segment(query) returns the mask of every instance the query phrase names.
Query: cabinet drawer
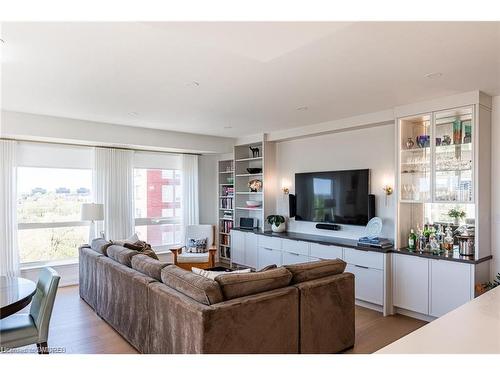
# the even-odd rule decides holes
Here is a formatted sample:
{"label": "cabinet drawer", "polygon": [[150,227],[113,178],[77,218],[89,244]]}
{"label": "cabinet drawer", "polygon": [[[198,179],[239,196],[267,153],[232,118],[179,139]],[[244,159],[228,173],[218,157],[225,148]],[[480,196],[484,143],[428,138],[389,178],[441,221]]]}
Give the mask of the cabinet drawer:
{"label": "cabinet drawer", "polygon": [[281,250],[282,248],[282,240],[279,238],[268,237],[263,235],[259,235],[259,246],[271,249],[276,249]]}
{"label": "cabinet drawer", "polygon": [[283,263],[284,265],[288,265],[300,263],[305,263],[310,261],[309,257],[304,255],[288,253],[289,252],[283,252]]}
{"label": "cabinet drawer", "polygon": [[383,271],[372,268],[366,268],[350,264],[346,265],[346,271],[355,274],[355,298],[361,300],[379,305],[383,305]]}
{"label": "cabinet drawer", "polygon": [[311,243],[310,246],[310,253],[311,257],[322,259],[342,259],[342,248],[337,246],[331,245],[326,245]]}
{"label": "cabinet drawer", "polygon": [[384,262],[382,253],[373,252],[346,248],[344,250],[344,258],[345,262],[349,264],[362,266],[376,269],[383,270],[383,264]]}
{"label": "cabinet drawer", "polygon": [[289,240],[283,239],[282,242],[282,250],[285,252],[295,254],[306,255],[306,257],[309,253],[309,243],[303,241]]}
{"label": "cabinet drawer", "polygon": [[270,248],[259,247],[258,252],[258,268],[261,269],[269,265],[275,264],[280,267],[283,263],[282,262],[282,254],[281,250],[269,249]]}

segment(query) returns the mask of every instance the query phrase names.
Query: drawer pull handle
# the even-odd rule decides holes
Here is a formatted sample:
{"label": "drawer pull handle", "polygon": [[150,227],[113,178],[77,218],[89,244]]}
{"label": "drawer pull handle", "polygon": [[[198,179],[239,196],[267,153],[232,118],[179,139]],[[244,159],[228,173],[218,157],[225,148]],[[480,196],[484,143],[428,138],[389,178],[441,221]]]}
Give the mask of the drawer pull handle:
{"label": "drawer pull handle", "polygon": [[299,256],[301,254],[290,252],[288,253],[295,256]]}
{"label": "drawer pull handle", "polygon": [[356,265],[355,266],[355,267],[364,269],[368,269],[370,268],[366,266]]}

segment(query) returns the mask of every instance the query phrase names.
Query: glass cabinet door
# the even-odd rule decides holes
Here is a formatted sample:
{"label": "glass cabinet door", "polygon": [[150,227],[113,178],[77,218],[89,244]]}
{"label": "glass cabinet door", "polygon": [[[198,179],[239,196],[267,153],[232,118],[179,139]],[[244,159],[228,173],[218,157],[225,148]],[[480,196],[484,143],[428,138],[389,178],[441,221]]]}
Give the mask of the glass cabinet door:
{"label": "glass cabinet door", "polygon": [[399,120],[400,146],[400,189],[399,196],[401,202],[426,202],[431,199],[430,192],[431,160],[431,115],[429,114]]}
{"label": "glass cabinet door", "polygon": [[435,160],[434,163],[434,202],[458,202],[469,203],[473,202],[473,111],[472,107],[461,108],[434,113]]}

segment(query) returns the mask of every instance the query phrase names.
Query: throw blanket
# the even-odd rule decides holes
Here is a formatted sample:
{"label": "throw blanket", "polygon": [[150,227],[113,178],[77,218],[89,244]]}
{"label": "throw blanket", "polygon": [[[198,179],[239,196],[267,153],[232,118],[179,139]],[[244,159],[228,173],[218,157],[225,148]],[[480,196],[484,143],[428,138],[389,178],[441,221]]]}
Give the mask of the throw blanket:
{"label": "throw blanket", "polygon": [[123,246],[129,249],[135,250],[154,259],[159,260],[159,258],[151,247],[151,245],[143,241],[137,241],[134,243],[124,243],[124,245]]}

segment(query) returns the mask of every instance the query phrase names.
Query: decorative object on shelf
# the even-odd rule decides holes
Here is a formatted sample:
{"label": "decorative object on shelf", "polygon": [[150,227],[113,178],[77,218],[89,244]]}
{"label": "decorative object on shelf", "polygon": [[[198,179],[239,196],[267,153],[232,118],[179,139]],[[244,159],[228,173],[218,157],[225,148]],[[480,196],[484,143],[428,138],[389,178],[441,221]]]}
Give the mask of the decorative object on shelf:
{"label": "decorative object on shelf", "polygon": [[448,135],[443,135],[441,143],[441,145],[447,146],[451,144],[451,137]]}
{"label": "decorative object on shelf", "polygon": [[464,130],[464,134],[463,143],[471,143],[472,141],[472,127],[471,120],[465,120],[461,122],[461,123]]}
{"label": "decorative object on shelf", "polygon": [[413,141],[411,137],[408,137],[408,138],[406,142],[406,147],[407,149],[411,149],[415,146],[415,142]]}
{"label": "decorative object on shelf", "polygon": [[454,209],[450,209],[448,213],[448,216],[454,219],[454,223],[455,225],[459,225],[461,219],[464,219],[466,216],[466,212],[462,210],[453,208]]}
{"label": "decorative object on shelf", "polygon": [[284,216],[278,215],[269,215],[266,219],[269,224],[271,224],[271,228],[273,232],[275,232],[280,233],[285,231],[286,229],[285,219]]}
{"label": "decorative object on shelf", "polygon": [[247,172],[250,174],[258,174],[262,172],[262,168],[246,168]]}
{"label": "decorative object on shelf", "polygon": [[416,139],[417,145],[421,148],[429,147],[430,143],[430,136],[428,135],[419,135],[421,136],[417,136]]}
{"label": "decorative object on shelf", "polygon": [[228,177],[227,179],[227,183],[229,184],[233,184],[234,182],[234,177]]}
{"label": "decorative object on shelf", "polygon": [[250,151],[251,150],[253,157],[254,158],[260,157],[260,149],[257,147],[253,147],[249,146]]}
{"label": "decorative object on shelf", "polygon": [[366,237],[369,239],[377,238],[380,234],[382,230],[382,220],[378,217],[373,217],[367,224],[365,229]]}
{"label": "decorative object on shelf", "polygon": [[462,142],[462,129],[461,122],[457,119],[458,120],[453,121],[453,143],[456,144],[461,144]]}
{"label": "decorative object on shelf", "polygon": [[262,188],[262,181],[259,179],[253,179],[248,182],[248,186],[250,190],[250,192],[259,192]]}
{"label": "decorative object on shelf", "polygon": [[440,146],[442,142],[442,138],[438,137],[436,137],[435,140],[435,144],[436,146]]}
{"label": "decorative object on shelf", "polygon": [[250,200],[246,201],[246,207],[251,208],[257,208],[262,206],[262,201],[253,200]]}

